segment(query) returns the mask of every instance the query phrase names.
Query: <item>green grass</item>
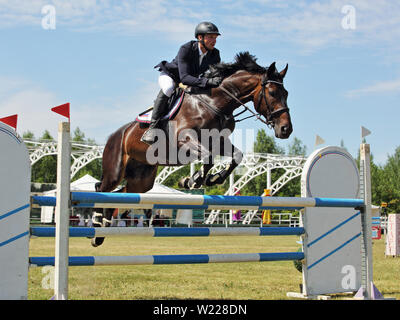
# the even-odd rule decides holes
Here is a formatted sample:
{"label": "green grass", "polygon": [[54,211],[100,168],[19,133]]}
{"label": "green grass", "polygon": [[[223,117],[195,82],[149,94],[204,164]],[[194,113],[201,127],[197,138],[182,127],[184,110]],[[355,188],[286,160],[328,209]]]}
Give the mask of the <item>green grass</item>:
{"label": "green grass", "polygon": [[[295,269],[292,261],[276,261],[278,262],[181,265],[118,266],[69,267],[69,299],[76,300],[88,299],[93,300],[182,299],[232,299],[277,300],[288,299],[285,292],[299,292],[299,285],[302,281],[301,273]],[[137,237],[108,237],[100,248],[92,248],[89,238],[70,238],[70,256],[89,255],[144,255],[167,254],[201,254],[224,253],[277,252],[297,251],[300,246],[296,243],[298,236],[251,237],[158,238]],[[374,241],[374,283],[384,295],[400,299],[400,258],[384,258],[384,240]],[[29,287],[28,298],[35,300],[50,299],[54,290],[42,288],[42,283],[48,274],[42,272],[43,268],[32,268],[29,272]],[[30,256],[54,256],[54,238],[37,238],[30,241]],[[350,296],[336,295],[338,299]]]}

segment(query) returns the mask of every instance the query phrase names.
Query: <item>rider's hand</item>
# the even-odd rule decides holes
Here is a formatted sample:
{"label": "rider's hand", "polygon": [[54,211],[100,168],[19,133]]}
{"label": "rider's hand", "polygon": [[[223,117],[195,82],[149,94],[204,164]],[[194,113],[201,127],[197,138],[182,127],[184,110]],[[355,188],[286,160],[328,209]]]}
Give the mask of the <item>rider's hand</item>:
{"label": "rider's hand", "polygon": [[208,79],[207,83],[205,84],[209,87],[213,87],[214,88],[219,86],[222,82],[222,77],[216,77]]}

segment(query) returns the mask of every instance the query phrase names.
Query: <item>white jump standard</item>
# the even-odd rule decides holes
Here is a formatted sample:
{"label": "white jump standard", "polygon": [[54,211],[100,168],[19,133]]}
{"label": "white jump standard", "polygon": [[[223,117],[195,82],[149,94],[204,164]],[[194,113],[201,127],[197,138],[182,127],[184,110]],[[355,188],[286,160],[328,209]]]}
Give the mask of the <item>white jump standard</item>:
{"label": "white jump standard", "polygon": [[3,150],[0,156],[0,271],[0,300],[9,299],[27,299],[28,281],[28,263],[27,259],[29,248],[29,226],[30,204],[30,184],[31,170],[28,150],[23,141],[12,128],[0,122],[0,144]]}

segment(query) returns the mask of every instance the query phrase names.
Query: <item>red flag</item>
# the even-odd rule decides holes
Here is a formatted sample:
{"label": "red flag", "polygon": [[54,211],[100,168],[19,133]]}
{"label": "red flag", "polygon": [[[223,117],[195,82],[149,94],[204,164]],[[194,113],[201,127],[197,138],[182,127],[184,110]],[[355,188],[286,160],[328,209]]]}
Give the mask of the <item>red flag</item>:
{"label": "red flag", "polygon": [[16,114],[14,115],[2,118],[0,118],[0,121],[12,127],[16,130],[17,126],[17,121],[18,115]]}
{"label": "red flag", "polygon": [[56,113],[57,113],[66,117],[70,120],[70,103],[66,103],[52,108],[51,110]]}

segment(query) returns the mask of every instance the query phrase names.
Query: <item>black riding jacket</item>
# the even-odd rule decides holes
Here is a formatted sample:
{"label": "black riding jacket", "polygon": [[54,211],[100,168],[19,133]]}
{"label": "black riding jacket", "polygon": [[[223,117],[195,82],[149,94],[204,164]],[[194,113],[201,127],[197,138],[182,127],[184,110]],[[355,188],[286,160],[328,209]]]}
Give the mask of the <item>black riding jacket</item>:
{"label": "black riding jacket", "polygon": [[206,87],[207,79],[200,76],[209,68],[209,66],[221,62],[219,50],[215,48],[207,53],[203,59],[201,65],[199,65],[199,54],[198,41],[190,41],[181,46],[177,55],[172,62],[163,61],[154,67],[159,69],[159,71],[163,71],[173,78],[176,83],[182,82],[184,84],[190,86],[195,86],[203,88]]}

